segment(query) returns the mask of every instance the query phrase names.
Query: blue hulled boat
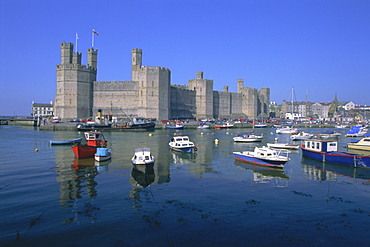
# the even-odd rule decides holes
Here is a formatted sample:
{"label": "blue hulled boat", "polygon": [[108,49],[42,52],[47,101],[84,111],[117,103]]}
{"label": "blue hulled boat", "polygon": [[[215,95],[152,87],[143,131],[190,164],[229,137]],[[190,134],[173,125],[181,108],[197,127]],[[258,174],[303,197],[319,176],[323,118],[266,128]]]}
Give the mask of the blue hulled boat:
{"label": "blue hulled boat", "polygon": [[308,158],[325,162],[338,164],[356,167],[365,167],[370,168],[370,155],[365,155],[353,154],[341,151],[338,151],[338,142],[330,140],[305,140],[304,144],[301,146],[302,150],[302,155]]}

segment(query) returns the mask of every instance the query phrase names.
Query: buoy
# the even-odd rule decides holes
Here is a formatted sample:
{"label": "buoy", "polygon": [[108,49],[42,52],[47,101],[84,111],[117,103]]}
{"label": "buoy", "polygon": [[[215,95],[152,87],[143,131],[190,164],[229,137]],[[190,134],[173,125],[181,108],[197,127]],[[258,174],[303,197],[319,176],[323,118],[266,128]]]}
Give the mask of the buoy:
{"label": "buoy", "polygon": [[271,132],[271,136],[272,135],[275,133]]}
{"label": "buoy", "polygon": [[275,140],[276,143],[278,140],[278,138],[273,139]]}
{"label": "buoy", "polygon": [[40,150],[36,149],[35,148],[35,152],[38,152]]}
{"label": "buoy", "polygon": [[202,133],[201,131],[200,135],[204,135],[203,131]]}
{"label": "buoy", "polygon": [[149,136],[152,136],[152,133],[149,133]]}
{"label": "buoy", "polygon": [[220,141],[217,139],[215,139],[215,143],[218,143]]}
{"label": "buoy", "polygon": [[226,132],[227,135],[229,135],[229,132]]}
{"label": "buoy", "polygon": [[174,137],[175,136],[178,134],[174,133]]}
{"label": "buoy", "polygon": [[182,136],[182,133],[181,133],[178,135]]}

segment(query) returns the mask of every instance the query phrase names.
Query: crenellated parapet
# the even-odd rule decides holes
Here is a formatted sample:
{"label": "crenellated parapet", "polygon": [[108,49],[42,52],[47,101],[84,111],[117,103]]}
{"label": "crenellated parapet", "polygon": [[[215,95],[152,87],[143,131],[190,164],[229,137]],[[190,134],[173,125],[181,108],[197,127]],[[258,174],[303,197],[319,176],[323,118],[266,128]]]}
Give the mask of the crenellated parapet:
{"label": "crenellated parapet", "polygon": [[96,68],[85,66],[87,65],[84,65],[72,63],[73,64],[62,64],[56,65],[56,69],[59,70],[78,70],[90,72],[96,72],[97,70]]}
{"label": "crenellated parapet", "polygon": [[171,84],[171,87],[178,89],[189,91],[195,91],[190,89],[189,89],[187,85],[183,85]]}

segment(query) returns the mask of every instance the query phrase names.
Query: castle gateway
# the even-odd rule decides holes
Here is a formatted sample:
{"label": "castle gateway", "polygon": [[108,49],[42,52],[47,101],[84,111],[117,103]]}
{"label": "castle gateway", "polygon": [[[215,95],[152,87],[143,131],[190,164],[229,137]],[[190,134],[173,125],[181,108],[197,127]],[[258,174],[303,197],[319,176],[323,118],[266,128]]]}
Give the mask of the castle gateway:
{"label": "castle gateway", "polygon": [[97,81],[97,59],[98,51],[93,48],[88,49],[88,65],[81,65],[82,53],[73,52],[74,44],[64,42],[60,44],[61,54],[61,64],[56,66],[57,77],[55,102],[54,106],[55,116],[65,119],[86,118],[97,115],[98,110],[101,109],[104,115],[111,115],[121,118],[126,118],[125,113],[132,117],[155,118],[159,120],[182,118],[215,118],[226,118],[230,119],[239,118],[252,118],[257,117],[267,119],[269,114],[270,88],[263,88],[259,90],[249,87],[244,87],[244,79],[237,79],[237,93],[229,92],[226,85],[223,91],[213,91],[213,80],[203,79],[203,72],[196,72],[196,78],[188,80],[188,85],[171,85],[171,74],[170,69],[156,66],[142,66],[142,49],[132,49],[132,76],[131,81]]}

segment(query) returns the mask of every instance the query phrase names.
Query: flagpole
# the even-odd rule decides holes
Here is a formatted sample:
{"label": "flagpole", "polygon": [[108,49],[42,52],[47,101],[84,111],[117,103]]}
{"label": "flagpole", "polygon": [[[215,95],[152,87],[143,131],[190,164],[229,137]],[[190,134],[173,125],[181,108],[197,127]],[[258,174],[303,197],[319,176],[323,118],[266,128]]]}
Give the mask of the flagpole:
{"label": "flagpole", "polygon": [[75,51],[77,54],[78,50],[78,42],[79,36],[78,38],[78,34],[76,31],[76,51]]}
{"label": "flagpole", "polygon": [[92,48],[94,48],[94,32],[92,32]]}

